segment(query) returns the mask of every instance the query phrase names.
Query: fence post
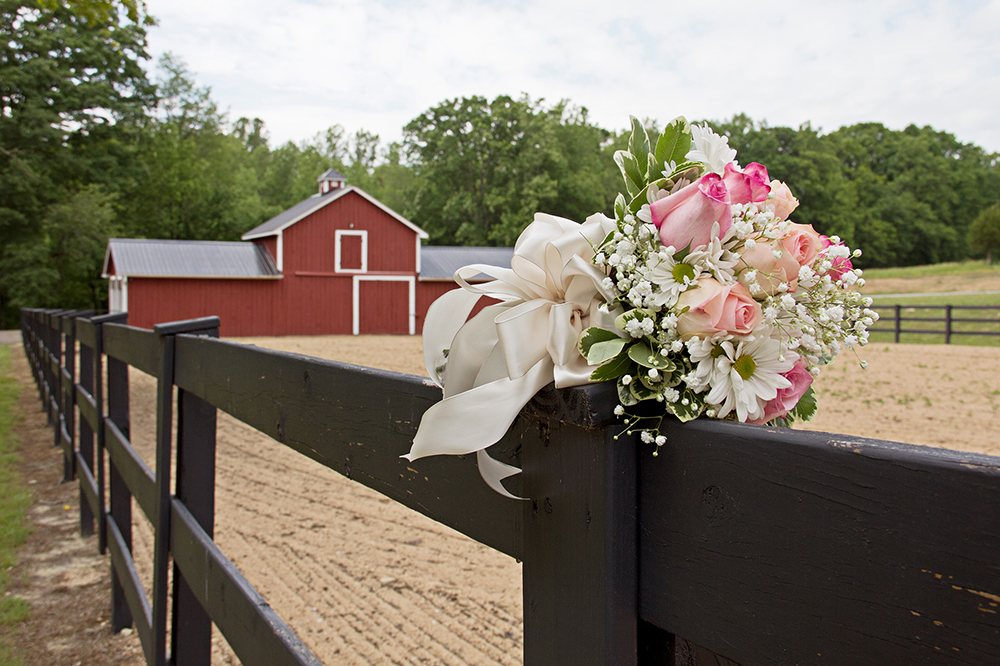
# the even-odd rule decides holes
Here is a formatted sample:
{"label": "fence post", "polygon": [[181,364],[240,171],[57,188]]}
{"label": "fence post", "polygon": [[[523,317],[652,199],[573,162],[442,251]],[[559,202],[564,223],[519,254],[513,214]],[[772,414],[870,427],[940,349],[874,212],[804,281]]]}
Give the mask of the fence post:
{"label": "fence post", "polygon": [[[89,425],[85,428],[83,419],[80,419],[79,433],[77,432],[76,405],[76,383],[82,376],[86,366],[81,346],[79,378],[77,373],[76,334],[77,319],[93,315],[95,310],[75,311],[67,318],[64,326],[65,336],[65,345],[64,364],[69,376],[68,386],[63,389],[64,419],[69,441],[70,454],[73,459],[71,472],[75,476],[76,470],[75,451],[94,473],[94,457],[92,437],[84,441],[83,434],[85,429],[90,432]],[[92,510],[81,485],[80,492],[80,527],[82,536],[91,536],[94,532],[94,518]]]}
{"label": "fence post", "polygon": [[900,343],[901,325],[901,305],[897,304],[894,306],[895,314],[895,318],[894,322],[895,330],[895,343]]}
{"label": "fence post", "polygon": [[[70,481],[75,478],[76,470],[75,399],[76,358],[75,347],[75,319],[79,311],[72,311],[60,316],[60,330],[63,340],[63,350],[60,377],[60,389],[59,400],[61,407],[61,418],[64,452],[64,481]],[[82,496],[80,509],[82,516],[86,502]]]}
{"label": "fence post", "polygon": [[[524,666],[571,664],[578,666],[634,666],[638,665],[637,534],[637,445],[635,436],[620,435],[621,424],[615,424],[612,412],[617,396],[603,386],[584,386],[565,393],[545,388],[531,405],[548,405],[539,421],[539,436],[522,438],[523,493],[529,500],[524,502],[523,596],[524,600]],[[650,649],[649,655],[669,652],[669,646],[662,650]],[[670,637],[663,631],[657,636],[669,643]]]}
{"label": "fence post", "polygon": [[[178,388],[177,395],[177,425],[175,494],[211,538],[214,534],[215,467],[217,411],[214,406],[195,395]],[[194,666],[208,666],[211,662],[211,645],[212,621],[197,599],[178,567],[174,564],[172,579],[171,656],[173,663]],[[217,338],[219,319],[201,320],[205,327],[185,332]],[[175,364],[194,361],[176,358]]]}
{"label": "fence post", "polygon": [[[95,350],[81,342],[79,353],[79,371],[78,382],[81,387],[94,397],[98,408],[98,420],[102,415],[102,403],[97,401],[95,390]],[[94,433],[89,422],[82,417],[79,421],[77,445],[83,459],[87,461],[96,478],[104,471],[94,467]],[[86,500],[82,486],[80,492],[80,508],[81,534],[85,536],[93,533],[93,523],[94,517]],[[103,556],[105,538],[104,533],[103,516],[98,516],[97,521],[99,550]],[[103,515],[103,498],[99,504]]]}
{"label": "fence post", "polygon": [[55,340],[52,329],[52,318],[58,310],[46,310],[44,317],[44,338],[45,342],[44,347],[45,353],[42,360],[46,382],[45,400],[46,404],[47,425],[52,426],[56,417],[53,413],[53,398],[55,391],[55,377],[52,371],[52,359],[54,355]]}
{"label": "fence post", "polygon": [[952,333],[952,305],[945,305],[945,312],[946,315],[945,320],[945,343],[950,344]]}
{"label": "fence post", "polygon": [[[152,594],[152,619],[154,666],[167,666],[166,621],[170,531],[171,426],[172,421],[175,356],[175,336],[179,333],[201,332],[211,328],[218,329],[219,321],[217,317],[206,318],[155,325],[153,330],[161,338],[162,368],[157,384],[156,465],[155,471],[158,495],[157,518],[155,527],[153,587]],[[197,423],[200,419],[194,414],[190,414]],[[191,645],[191,649],[198,650],[197,645]],[[177,661],[187,664],[192,662]]]}
{"label": "fence post", "polygon": [[[54,406],[53,424],[53,446],[62,448],[62,434],[65,423],[64,418],[65,411],[62,403],[63,389],[63,343],[62,320],[65,314],[73,311],[61,310],[51,315],[49,323],[53,346],[53,356],[51,360],[53,378],[52,389],[52,402]],[[64,468],[63,483],[73,480],[73,461],[64,448],[63,455]]]}
{"label": "fence post", "polygon": [[[103,511],[109,511],[121,534],[125,545],[131,554],[132,544],[131,495],[125,483],[116,470],[114,465],[110,465],[110,478],[105,481],[104,474],[105,441],[104,410],[105,394],[103,368],[103,324],[108,323],[124,323],[127,319],[127,313],[117,313],[96,317],[91,320],[95,327],[95,348],[93,352],[94,396],[100,421],[97,433],[97,457],[99,506],[103,509],[98,517],[99,531],[99,549],[103,555],[107,542],[107,517]],[[130,438],[129,393],[128,364],[118,359],[107,357],[107,418],[113,422],[126,438]],[[133,618],[113,563],[111,567],[112,591],[111,607],[113,634],[132,626]],[[109,507],[105,509],[105,487],[109,494]]]}

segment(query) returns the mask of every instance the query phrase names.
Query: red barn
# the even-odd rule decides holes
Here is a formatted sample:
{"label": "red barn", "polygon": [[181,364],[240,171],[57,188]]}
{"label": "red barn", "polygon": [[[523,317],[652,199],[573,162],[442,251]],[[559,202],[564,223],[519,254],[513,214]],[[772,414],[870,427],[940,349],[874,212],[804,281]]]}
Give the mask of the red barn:
{"label": "red barn", "polygon": [[[222,336],[350,334],[414,334],[420,331],[427,308],[436,297],[457,285],[450,278],[456,268],[471,263],[509,264],[512,248],[421,248],[421,240],[428,237],[425,231],[361,190],[345,184],[344,176],[332,169],[319,178],[320,192],[242,235],[243,242],[110,239],[103,273],[109,280],[109,302],[111,311],[129,311],[129,324],[147,328],[156,323],[212,315],[220,315]],[[428,270],[422,271],[422,259],[428,262]]]}

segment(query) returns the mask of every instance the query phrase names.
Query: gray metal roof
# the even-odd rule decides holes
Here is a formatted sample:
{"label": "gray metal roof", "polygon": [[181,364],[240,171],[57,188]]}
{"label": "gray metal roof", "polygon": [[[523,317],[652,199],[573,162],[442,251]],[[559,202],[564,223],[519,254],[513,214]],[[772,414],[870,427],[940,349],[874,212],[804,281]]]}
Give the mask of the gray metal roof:
{"label": "gray metal roof", "polygon": [[415,232],[421,238],[428,238],[427,233],[419,227],[383,204],[359,188],[352,186],[347,186],[342,188],[334,189],[325,194],[316,194],[290,208],[242,235],[243,241],[277,234],[284,229],[322,207],[336,200],[350,192],[355,192]]}
{"label": "gray metal roof", "polygon": [[325,180],[329,180],[346,182],[346,176],[334,168],[330,168],[320,176],[317,178],[317,182],[321,182]]}
{"label": "gray metal roof", "polygon": [[104,274],[108,272],[109,260],[113,260],[115,274],[130,277],[196,277],[219,278],[272,278],[281,277],[270,255],[264,247],[248,242],[199,241],[140,239],[109,239],[104,268]]}
{"label": "gray metal roof", "polygon": [[424,280],[450,280],[458,269],[464,266],[472,264],[481,264],[509,268],[514,249],[510,247],[469,247],[447,246],[423,246],[421,250],[421,269],[420,278]]}

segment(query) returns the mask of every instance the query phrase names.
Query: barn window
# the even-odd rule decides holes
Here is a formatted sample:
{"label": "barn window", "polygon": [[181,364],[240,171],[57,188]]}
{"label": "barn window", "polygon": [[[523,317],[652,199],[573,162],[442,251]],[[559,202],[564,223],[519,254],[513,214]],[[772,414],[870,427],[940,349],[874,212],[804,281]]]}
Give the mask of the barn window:
{"label": "barn window", "polygon": [[340,272],[362,273],[367,271],[367,231],[337,230],[335,234],[336,243],[335,256],[335,271]]}

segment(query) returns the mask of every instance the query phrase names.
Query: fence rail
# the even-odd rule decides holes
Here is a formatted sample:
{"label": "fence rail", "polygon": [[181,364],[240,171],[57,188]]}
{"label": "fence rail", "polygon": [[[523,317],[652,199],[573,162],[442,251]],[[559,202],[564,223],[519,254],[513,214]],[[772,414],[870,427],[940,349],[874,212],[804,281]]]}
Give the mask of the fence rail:
{"label": "fence rail", "polygon": [[[875,306],[871,308],[879,313],[880,319],[876,326],[868,329],[870,333],[893,333],[895,343],[900,343],[902,334],[944,335],[945,344],[950,344],[953,336],[978,336],[1000,338],[1000,306],[917,305],[898,305]],[[994,316],[989,318],[964,316],[955,316],[955,311],[967,311],[993,312]],[[941,316],[910,316],[910,311],[931,311],[940,312]],[[904,328],[908,322],[920,322],[917,328]],[[930,328],[925,327],[927,323],[944,324],[943,328],[935,326]],[[990,327],[968,326],[971,324],[990,324]]]}
{"label": "fence rail", "polygon": [[[216,318],[160,325],[150,332],[124,325],[125,316],[29,309],[21,312],[25,350],[64,457],[66,476],[80,479],[82,533],[97,531],[99,550],[111,552],[113,630],[135,624],[148,664],[208,665],[213,621],[245,664],[315,664],[319,662],[213,542],[216,409],[221,409],[300,453],[523,562],[525,665],[767,664],[994,664],[1000,649],[1000,458],[821,433],[794,432],[716,421],[666,424],[667,443],[656,458],[621,431],[612,411],[617,399],[613,387],[596,385],[567,390],[545,389],[527,406],[492,455],[525,470],[512,489],[530,501],[507,501],[482,484],[471,456],[402,462],[422,413],[441,397],[429,380],[219,341]],[[150,465],[130,445],[128,365],[157,377],[157,446]],[[152,595],[147,597],[136,575],[131,549],[131,497],[155,528]],[[173,557],[173,586],[167,590],[167,566]]]}

